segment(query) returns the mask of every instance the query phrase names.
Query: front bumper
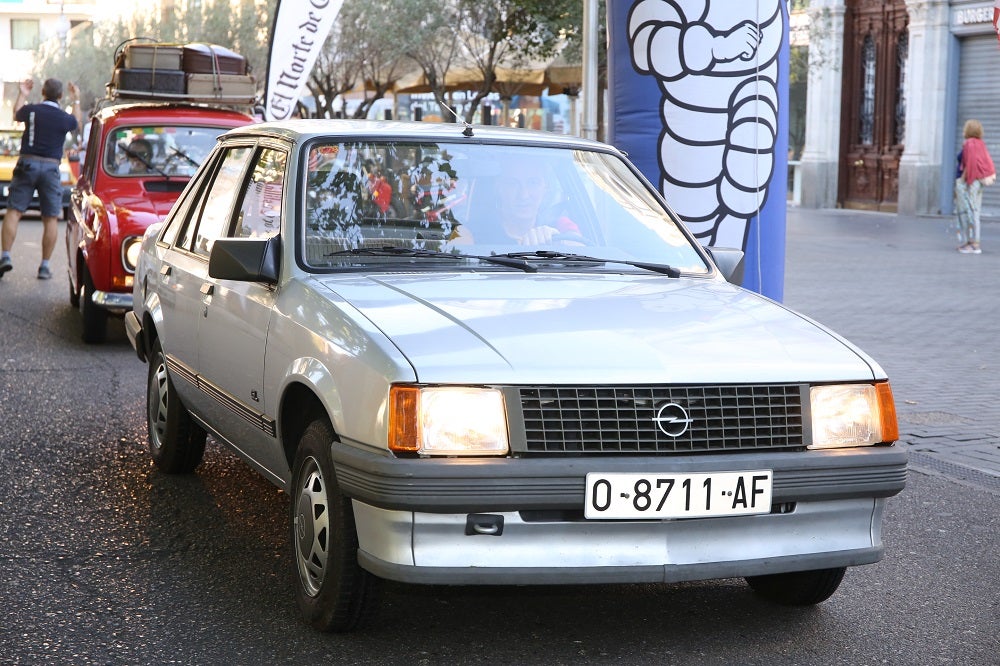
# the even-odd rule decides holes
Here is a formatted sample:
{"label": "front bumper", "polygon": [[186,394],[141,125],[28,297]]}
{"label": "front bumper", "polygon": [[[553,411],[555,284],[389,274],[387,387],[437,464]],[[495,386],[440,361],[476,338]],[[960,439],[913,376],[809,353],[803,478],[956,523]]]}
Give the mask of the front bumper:
{"label": "front bumper", "polygon": [[840,499],[889,497],[903,490],[906,480],[907,450],[897,446],[798,452],[719,454],[691,456],[635,456],[551,458],[484,458],[400,459],[336,443],[332,451],[339,487],[348,496],[383,509],[432,512],[520,511],[532,509],[583,510],[586,476],[588,472],[671,474],[770,468],[774,473],[772,499],[773,503]]}
{"label": "front bumper", "polygon": [[[379,577],[407,582],[437,584],[553,584],[668,582],[757,575],[868,564],[882,559],[882,518],[887,497],[897,494],[905,486],[907,452],[896,446],[846,450],[669,457],[603,457],[508,459],[396,459],[337,444],[332,449],[339,488],[353,499],[361,565]],[[583,519],[586,472],[642,472],[654,474],[730,471],[737,469],[773,469],[772,513],[763,515],[675,520],[595,521]]]}
{"label": "front bumper", "polygon": [[110,292],[95,290],[92,296],[92,301],[100,307],[114,313],[121,314],[132,309],[133,305],[133,295],[131,291],[127,292]]}
{"label": "front bumper", "polygon": [[737,517],[655,521],[538,520],[517,512],[500,513],[504,527],[498,535],[469,533],[465,514],[439,514],[387,511],[357,502],[353,503],[359,539],[359,563],[380,578],[425,584],[568,584],[649,583],[739,577],[870,564],[883,559],[882,520],[886,499],[858,499],[798,503],[790,513]]}
{"label": "front bumper", "polygon": [[133,310],[125,313],[124,320],[125,331],[129,341],[141,361],[147,362],[147,349],[141,323]]}

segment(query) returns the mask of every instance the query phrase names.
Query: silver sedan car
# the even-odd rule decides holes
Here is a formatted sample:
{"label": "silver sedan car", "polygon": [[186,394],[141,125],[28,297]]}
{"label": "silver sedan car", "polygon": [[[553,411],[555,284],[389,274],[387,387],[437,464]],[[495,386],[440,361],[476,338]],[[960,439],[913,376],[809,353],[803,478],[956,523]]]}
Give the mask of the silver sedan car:
{"label": "silver sedan car", "polygon": [[350,631],[378,609],[377,579],[434,584],[646,583],[744,577],[753,592],[776,603],[817,604],[833,594],[848,568],[883,558],[882,525],[886,499],[904,489],[908,456],[899,445],[891,386],[877,362],[819,324],[739,286],[742,254],[730,249],[699,247],[656,191],[617,150],[601,143],[521,130],[413,123],[302,120],[248,126],[225,133],[162,224],[149,228],[143,241],[126,328],[140,359],[148,363],[147,411],[150,455],[164,473],[191,473],[201,462],[208,432],[289,495],[289,538],[294,555],[297,602],[306,621],[321,630]]}

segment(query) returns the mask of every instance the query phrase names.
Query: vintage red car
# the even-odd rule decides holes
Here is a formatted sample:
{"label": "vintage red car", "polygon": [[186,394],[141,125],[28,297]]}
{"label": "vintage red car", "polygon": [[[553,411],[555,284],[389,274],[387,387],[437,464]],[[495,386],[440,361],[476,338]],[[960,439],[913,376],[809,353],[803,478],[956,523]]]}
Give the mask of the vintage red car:
{"label": "vintage red car", "polygon": [[252,117],[233,109],[199,104],[146,102],[116,103],[99,110],[91,119],[84,158],[79,178],[71,193],[66,229],[70,303],[81,310],[83,322],[82,340],[89,343],[101,343],[106,339],[108,318],[132,309],[133,274],[141,239],[146,228],[164,218],[220,135],[229,129],[254,122]]}

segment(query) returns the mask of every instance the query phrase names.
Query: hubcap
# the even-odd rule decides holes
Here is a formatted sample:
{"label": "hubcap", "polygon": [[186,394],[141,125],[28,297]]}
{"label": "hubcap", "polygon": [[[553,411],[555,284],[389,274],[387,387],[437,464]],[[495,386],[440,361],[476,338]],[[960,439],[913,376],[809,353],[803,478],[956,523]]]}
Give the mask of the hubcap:
{"label": "hubcap", "polygon": [[297,565],[303,589],[310,596],[316,596],[321,590],[326,572],[329,553],[329,511],[327,491],[322,473],[316,460],[310,456],[304,463],[302,481],[299,487],[294,524],[293,536],[295,544]]}
{"label": "hubcap", "polygon": [[168,409],[168,378],[165,364],[160,356],[160,361],[151,377],[149,390],[150,394],[148,409],[149,429],[152,444],[156,449],[162,448],[166,433]]}

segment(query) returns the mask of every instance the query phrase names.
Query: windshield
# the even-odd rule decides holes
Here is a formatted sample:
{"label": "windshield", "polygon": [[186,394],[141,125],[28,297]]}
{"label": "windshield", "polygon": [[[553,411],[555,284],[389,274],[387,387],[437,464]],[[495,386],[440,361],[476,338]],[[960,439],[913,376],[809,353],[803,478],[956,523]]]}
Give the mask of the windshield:
{"label": "windshield", "polygon": [[[453,267],[458,263],[432,253],[468,255],[469,265],[478,265],[482,256],[555,249],[559,254],[580,254],[601,259],[666,264],[687,273],[707,273],[707,266],[673,219],[623,161],[609,153],[523,145],[355,142],[313,144],[307,155],[302,256],[307,267],[319,269],[441,262]],[[384,248],[401,248],[431,251],[418,254],[358,251]],[[634,269],[609,263],[605,268],[621,271]]]}
{"label": "windshield", "polygon": [[104,168],[108,173],[118,176],[192,176],[215,144],[218,136],[229,128],[163,125],[145,125],[116,128],[108,140],[104,158]]}

